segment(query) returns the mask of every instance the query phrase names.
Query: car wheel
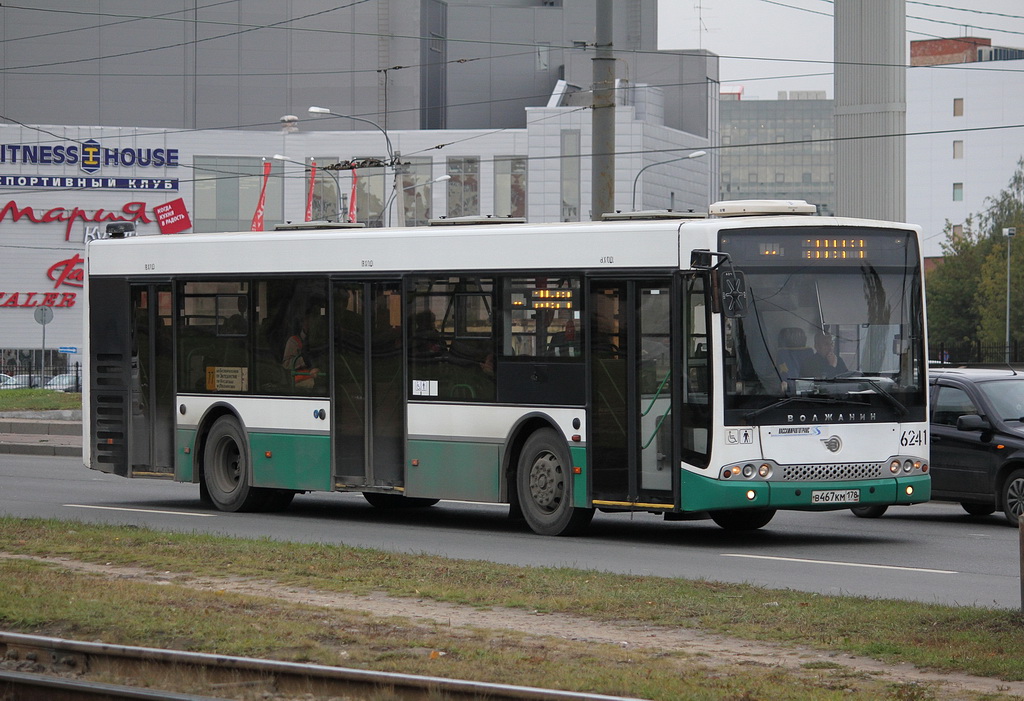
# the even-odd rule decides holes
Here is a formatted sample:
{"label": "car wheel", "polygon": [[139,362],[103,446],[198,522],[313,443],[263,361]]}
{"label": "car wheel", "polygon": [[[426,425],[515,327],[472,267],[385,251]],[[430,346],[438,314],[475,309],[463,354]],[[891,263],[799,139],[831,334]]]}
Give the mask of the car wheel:
{"label": "car wheel", "polygon": [[961,504],[962,508],[969,514],[973,516],[986,516],[995,512],[995,505],[991,503],[974,503],[966,502]]}
{"label": "car wheel", "polygon": [[860,518],[878,518],[885,514],[888,508],[888,505],[867,505],[863,506],[851,507],[851,510],[854,515]]}
{"label": "car wheel", "polygon": [[1024,469],[1018,469],[1011,473],[1003,485],[1001,496],[1004,514],[1012,525],[1019,526],[1020,517],[1024,510]]}

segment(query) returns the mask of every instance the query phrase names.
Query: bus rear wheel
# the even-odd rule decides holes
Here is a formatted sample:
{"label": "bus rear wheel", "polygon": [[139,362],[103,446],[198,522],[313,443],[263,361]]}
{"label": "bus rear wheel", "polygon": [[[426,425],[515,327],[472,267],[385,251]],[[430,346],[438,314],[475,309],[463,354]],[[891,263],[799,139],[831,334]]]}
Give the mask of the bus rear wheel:
{"label": "bus rear wheel", "polygon": [[524,517],[531,529],[540,535],[574,535],[585,529],[593,517],[593,509],[572,507],[572,481],[570,457],[564,439],[552,429],[542,429],[533,433],[526,442],[520,454],[517,469],[517,487],[519,503]]}
{"label": "bus rear wheel", "polygon": [[724,529],[731,531],[746,531],[759,529],[771,521],[776,513],[776,509],[741,509],[711,512],[711,517],[714,522]]}
{"label": "bus rear wheel", "polygon": [[250,463],[248,446],[243,429],[235,417],[225,416],[216,420],[207,437],[203,454],[203,478],[205,486],[205,494],[217,509],[230,512],[258,510],[265,502],[263,491],[251,486],[249,474]]}

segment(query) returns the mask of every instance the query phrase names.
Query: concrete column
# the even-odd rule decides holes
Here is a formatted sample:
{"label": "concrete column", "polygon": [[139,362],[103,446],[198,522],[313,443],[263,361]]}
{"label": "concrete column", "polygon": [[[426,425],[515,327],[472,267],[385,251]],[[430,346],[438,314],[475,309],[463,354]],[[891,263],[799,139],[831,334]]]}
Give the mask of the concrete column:
{"label": "concrete column", "polygon": [[906,218],[906,95],[905,0],[834,0],[834,40],[835,60],[834,77],[836,152],[836,211],[838,215],[902,221]]}

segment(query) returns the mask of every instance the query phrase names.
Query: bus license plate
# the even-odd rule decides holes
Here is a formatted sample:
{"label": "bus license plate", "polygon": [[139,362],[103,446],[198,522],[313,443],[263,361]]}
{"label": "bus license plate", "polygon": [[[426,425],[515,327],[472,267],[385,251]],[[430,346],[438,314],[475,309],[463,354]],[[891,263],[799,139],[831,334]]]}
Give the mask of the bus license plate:
{"label": "bus license plate", "polygon": [[858,503],[860,494],[859,490],[830,490],[812,491],[812,504],[818,504],[851,503]]}

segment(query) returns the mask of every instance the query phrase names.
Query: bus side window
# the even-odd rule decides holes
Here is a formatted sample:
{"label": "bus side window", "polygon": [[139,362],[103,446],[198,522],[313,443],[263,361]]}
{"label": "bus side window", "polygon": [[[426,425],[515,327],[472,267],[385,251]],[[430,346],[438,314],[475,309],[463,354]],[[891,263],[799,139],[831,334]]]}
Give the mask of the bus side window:
{"label": "bus side window", "polygon": [[504,295],[503,357],[522,358],[582,358],[582,325],[579,302],[580,281],[578,277],[517,277],[506,280]]}
{"label": "bus side window", "polygon": [[412,279],[407,314],[409,321],[408,355],[411,384],[408,397],[415,400],[443,400],[481,402],[493,402],[496,396],[494,377],[494,279],[469,276],[454,277]]}

